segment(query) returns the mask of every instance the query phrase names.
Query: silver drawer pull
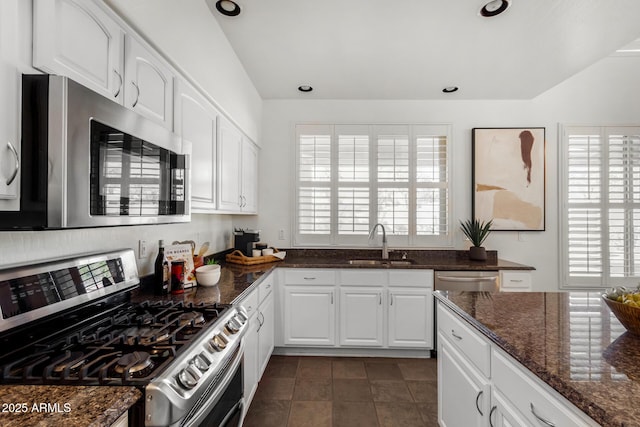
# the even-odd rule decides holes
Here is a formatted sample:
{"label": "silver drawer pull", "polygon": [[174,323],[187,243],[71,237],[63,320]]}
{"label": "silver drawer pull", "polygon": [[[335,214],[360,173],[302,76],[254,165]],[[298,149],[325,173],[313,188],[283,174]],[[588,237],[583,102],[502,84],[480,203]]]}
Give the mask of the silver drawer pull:
{"label": "silver drawer pull", "polygon": [[555,424],[538,415],[535,411],[535,409],[533,403],[530,403],[530,409],[533,415],[541,422],[547,426],[551,427],[555,427]]}
{"label": "silver drawer pull", "polygon": [[520,283],[524,281],[521,279],[511,279],[508,281],[515,283]]}
{"label": "silver drawer pull", "polygon": [[479,398],[483,395],[483,391],[481,389],[477,394],[475,402],[477,410],[482,417],[484,415],[479,406],[479,402],[478,404]]}
{"label": "silver drawer pull", "polygon": [[314,280],[317,278],[315,277],[304,277],[304,280]]}
{"label": "silver drawer pull", "polygon": [[460,340],[464,339],[460,336],[456,334],[454,329],[452,329],[451,332],[452,336],[457,339]]}
{"label": "silver drawer pull", "polygon": [[11,142],[7,142],[7,148],[13,153],[15,161],[14,170],[10,177],[6,180],[6,186],[8,186],[12,184],[16,177],[19,170],[20,165],[19,158],[17,151],[13,145],[12,146]]}

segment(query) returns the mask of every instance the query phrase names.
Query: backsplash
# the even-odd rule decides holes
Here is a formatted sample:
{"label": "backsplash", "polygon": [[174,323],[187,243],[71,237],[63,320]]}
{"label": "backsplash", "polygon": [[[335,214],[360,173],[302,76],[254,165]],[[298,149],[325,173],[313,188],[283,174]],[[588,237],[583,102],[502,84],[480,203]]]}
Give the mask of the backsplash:
{"label": "backsplash", "polygon": [[169,244],[174,241],[193,240],[200,246],[205,241],[210,242],[208,253],[219,252],[232,246],[232,217],[228,215],[212,215],[192,214],[191,223],[156,225],[92,228],[67,230],[31,231],[11,232],[0,232],[0,269],[13,264],[23,264],[70,255],[126,248],[133,248],[138,258],[138,240],[147,240],[149,249],[147,257],[137,260],[139,275],[146,275],[152,273],[153,265],[158,249],[158,240],[162,239]]}

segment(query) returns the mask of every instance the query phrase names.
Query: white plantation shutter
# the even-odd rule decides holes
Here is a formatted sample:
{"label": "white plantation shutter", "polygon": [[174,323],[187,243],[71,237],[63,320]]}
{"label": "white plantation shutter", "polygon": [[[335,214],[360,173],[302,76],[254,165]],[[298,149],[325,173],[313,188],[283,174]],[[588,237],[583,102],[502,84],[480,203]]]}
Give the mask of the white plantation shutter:
{"label": "white plantation shutter", "polygon": [[451,246],[449,196],[449,154],[450,125],[297,125],[296,129],[297,159],[296,228],[293,245],[330,245],[369,246],[368,234],[373,224],[379,222],[385,225],[391,246],[401,247],[422,246]]}
{"label": "white plantation shutter", "polygon": [[563,225],[565,229],[563,243],[566,258],[564,264],[564,281],[566,286],[592,286],[601,287],[619,284],[629,284],[628,278],[640,276],[640,128],[630,127],[617,128],[605,127],[567,127],[564,131],[564,182],[561,200],[565,201]]}

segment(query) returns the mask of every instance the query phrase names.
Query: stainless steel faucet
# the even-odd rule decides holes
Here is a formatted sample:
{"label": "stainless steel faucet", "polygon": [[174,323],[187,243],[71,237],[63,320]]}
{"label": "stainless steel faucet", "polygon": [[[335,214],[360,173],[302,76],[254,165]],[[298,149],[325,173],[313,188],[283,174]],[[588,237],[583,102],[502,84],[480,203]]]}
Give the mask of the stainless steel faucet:
{"label": "stainless steel faucet", "polygon": [[383,234],[382,245],[382,259],[389,259],[389,253],[387,243],[386,231],[384,225],[380,223],[378,223],[374,225],[369,234],[369,239],[373,238],[377,227],[380,226],[382,229]]}

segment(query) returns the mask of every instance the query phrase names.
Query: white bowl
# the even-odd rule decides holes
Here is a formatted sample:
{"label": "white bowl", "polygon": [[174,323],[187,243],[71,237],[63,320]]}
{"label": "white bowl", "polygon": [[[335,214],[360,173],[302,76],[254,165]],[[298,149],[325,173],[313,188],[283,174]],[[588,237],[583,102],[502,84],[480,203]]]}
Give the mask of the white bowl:
{"label": "white bowl", "polygon": [[218,282],[220,278],[221,270],[220,265],[214,264],[210,265],[206,265],[196,268],[196,278],[198,285],[205,286],[215,286]]}

